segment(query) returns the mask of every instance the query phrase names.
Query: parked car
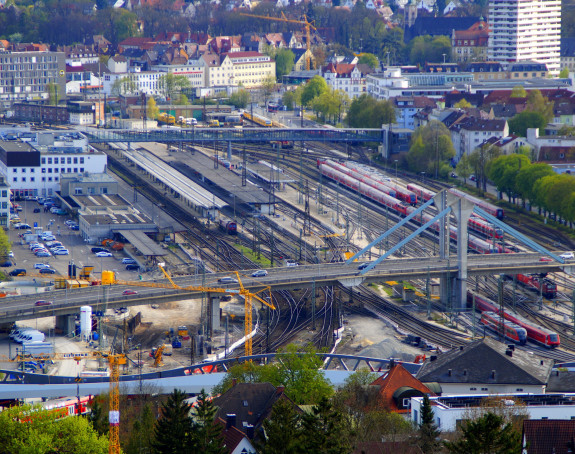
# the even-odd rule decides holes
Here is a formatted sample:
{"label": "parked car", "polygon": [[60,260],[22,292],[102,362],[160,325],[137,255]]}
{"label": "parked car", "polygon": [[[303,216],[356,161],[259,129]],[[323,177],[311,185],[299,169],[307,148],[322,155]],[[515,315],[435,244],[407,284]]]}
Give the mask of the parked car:
{"label": "parked car", "polygon": [[129,289],[127,289],[123,291],[122,295],[134,295],[138,293],[139,292]]}
{"label": "parked car", "polygon": [[51,268],[42,268],[44,269],[40,269],[39,273],[42,274],[56,274],[56,270],[55,270]]}
{"label": "parked car", "polygon": [[40,213],[41,211],[41,209],[39,208],[34,208],[33,211],[35,213]]}
{"label": "parked car", "polygon": [[15,225],[15,228],[22,230],[30,229],[32,227],[29,224],[25,223],[20,223],[17,228]]}
{"label": "parked car", "polygon": [[44,241],[52,241],[56,240],[56,237],[52,235],[44,235],[40,238]]}
{"label": "parked car", "polygon": [[53,302],[51,301],[43,300],[39,300],[35,302],[35,306],[49,306],[53,305]]}
{"label": "parked car", "polygon": [[9,267],[13,266],[12,262],[10,261],[6,261],[2,263],[0,263],[0,267]]}
{"label": "parked car", "polygon": [[75,224],[69,227],[71,231],[72,230],[77,231],[79,230],[79,225],[77,224]]}
{"label": "parked car", "polygon": [[72,220],[66,220],[65,223],[65,225],[70,226],[76,224],[76,222]]}
{"label": "parked car", "polygon": [[69,255],[69,250],[67,249],[58,249],[53,252],[54,255]]}
{"label": "parked car", "polygon": [[113,254],[109,252],[98,252],[97,251],[96,256],[101,258],[104,257],[113,257]]}
{"label": "parked car", "polygon": [[264,277],[268,275],[268,274],[267,270],[258,270],[251,274],[252,277]]}
{"label": "parked car", "polygon": [[124,258],[121,263],[124,264],[137,264],[137,263],[134,259],[130,258]]}
{"label": "parked car", "polygon": [[46,251],[40,251],[34,254],[38,257],[51,257],[51,256],[50,252]]}
{"label": "parked car", "polygon": [[126,270],[132,271],[137,270],[140,268],[138,264],[129,264],[127,265],[126,266]]}
{"label": "parked car", "polygon": [[9,274],[9,276],[25,276],[26,274],[26,270],[24,269],[13,269]]}
{"label": "parked car", "polygon": [[109,250],[105,248],[101,247],[93,247],[92,249],[91,247],[91,252],[95,254],[101,252],[109,252]]}
{"label": "parked car", "polygon": [[37,263],[34,265],[34,269],[43,270],[41,269],[46,269],[50,268],[50,265],[48,264],[41,263]]}

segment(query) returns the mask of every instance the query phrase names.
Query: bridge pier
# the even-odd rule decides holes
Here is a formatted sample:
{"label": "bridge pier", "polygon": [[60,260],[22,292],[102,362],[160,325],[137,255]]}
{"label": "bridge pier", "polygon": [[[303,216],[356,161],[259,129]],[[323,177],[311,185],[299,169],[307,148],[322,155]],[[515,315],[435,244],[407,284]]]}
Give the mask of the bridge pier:
{"label": "bridge pier", "polygon": [[233,142],[229,141],[227,143],[227,159],[230,163],[232,159],[232,143]]}
{"label": "bridge pier", "polygon": [[57,315],[55,318],[55,327],[57,330],[61,330],[64,335],[75,332],[75,315]]}
{"label": "bridge pier", "polygon": [[212,294],[208,294],[207,321],[208,327],[207,331],[208,337],[213,337],[214,330],[218,330],[221,328],[220,319],[220,296],[213,296]]}
{"label": "bridge pier", "polygon": [[[450,242],[448,216],[443,216],[439,221],[440,228],[439,231],[439,258],[444,261],[449,255]],[[451,295],[449,295],[451,286],[449,282],[449,274],[445,277],[441,277],[439,289],[440,295],[440,300],[445,306],[451,299]],[[443,211],[447,206],[447,200],[446,191],[441,191],[434,199],[436,207],[439,212]]]}
{"label": "bridge pier", "polygon": [[460,198],[448,193],[448,200],[452,207],[452,211],[456,217],[458,234],[457,253],[457,260],[458,272],[454,287],[455,293],[455,304],[458,309],[463,310],[466,308],[467,295],[468,259],[468,222],[475,205],[466,199]]}

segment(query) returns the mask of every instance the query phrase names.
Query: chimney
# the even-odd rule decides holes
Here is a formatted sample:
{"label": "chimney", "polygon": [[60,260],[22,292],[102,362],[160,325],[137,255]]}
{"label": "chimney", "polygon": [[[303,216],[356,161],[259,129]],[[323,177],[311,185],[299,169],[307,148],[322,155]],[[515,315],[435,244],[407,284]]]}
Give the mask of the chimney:
{"label": "chimney", "polygon": [[507,349],[505,353],[507,356],[512,357],[513,355],[513,350],[509,349]]}
{"label": "chimney", "polygon": [[235,426],[236,422],[236,414],[227,414],[226,417],[226,430],[230,429],[230,428]]}
{"label": "chimney", "polygon": [[285,387],[283,386],[279,386],[277,387],[276,388],[276,394],[279,395],[283,394],[283,393],[285,389]]}
{"label": "chimney", "polygon": [[495,376],[496,372],[497,371],[493,370],[491,372],[491,378],[494,379],[495,379]]}
{"label": "chimney", "polygon": [[254,426],[252,425],[248,425],[245,427],[246,431],[246,435],[248,438],[248,439],[252,440],[254,437],[255,432],[254,431]]}
{"label": "chimney", "polygon": [[509,350],[514,351],[515,349],[515,345],[513,344],[509,344],[508,347]]}
{"label": "chimney", "polygon": [[452,376],[452,369],[448,369],[448,376]]}

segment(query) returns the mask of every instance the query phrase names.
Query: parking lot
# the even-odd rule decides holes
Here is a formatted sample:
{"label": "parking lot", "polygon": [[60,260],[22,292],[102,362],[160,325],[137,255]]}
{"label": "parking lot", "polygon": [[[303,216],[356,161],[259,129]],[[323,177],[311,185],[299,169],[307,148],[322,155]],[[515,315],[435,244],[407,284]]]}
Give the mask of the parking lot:
{"label": "parking lot", "polygon": [[[126,270],[126,265],[122,263],[122,259],[128,257],[124,252],[108,249],[113,257],[98,257],[91,252],[92,248],[100,245],[88,244],[81,238],[78,230],[73,230],[66,225],[66,221],[78,221],[67,215],[60,215],[46,211],[42,205],[35,201],[15,201],[22,209],[18,214],[21,224],[28,224],[33,232],[35,226],[42,227],[44,231],[51,231],[56,241],[62,243],[62,247],[68,250],[69,255],[54,255],[51,251],[49,257],[37,257],[21,236],[29,230],[23,229],[11,229],[8,233],[13,245],[12,249],[14,256],[11,260],[12,266],[3,270],[7,273],[16,269],[25,269],[27,274],[40,274],[40,269],[35,269],[35,264],[44,264],[55,270],[56,274],[42,274],[48,279],[60,276],[68,276],[68,265],[73,261],[79,270],[84,266],[93,266],[93,276],[99,280],[102,270],[110,270],[115,271],[119,279],[132,280],[137,279],[139,272],[135,270]],[[49,241],[38,240],[47,248]],[[26,277],[17,277],[14,279],[26,279]]]}

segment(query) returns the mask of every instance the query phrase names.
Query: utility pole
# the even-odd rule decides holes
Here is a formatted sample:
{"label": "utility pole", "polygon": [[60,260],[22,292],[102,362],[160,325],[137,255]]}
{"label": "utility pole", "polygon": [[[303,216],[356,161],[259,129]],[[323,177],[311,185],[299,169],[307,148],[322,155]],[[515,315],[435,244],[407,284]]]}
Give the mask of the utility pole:
{"label": "utility pole", "polygon": [[312,284],[312,302],[311,306],[312,312],[312,331],[316,331],[316,283],[315,279],[313,279]]}
{"label": "utility pole", "polygon": [[499,333],[500,335],[500,340],[503,342],[505,339],[505,322],[504,313],[503,290],[503,275],[499,275],[498,282],[498,299],[500,316],[500,320],[501,328]]}
{"label": "utility pole", "polygon": [[427,319],[430,320],[431,318],[431,305],[430,284],[430,269],[429,266],[427,271],[426,286],[426,290],[427,310]]}
{"label": "utility pole", "polygon": [[245,187],[247,184],[247,171],[246,154],[246,150],[245,145],[244,145],[242,153],[242,170],[241,174],[242,180],[242,187]]}

